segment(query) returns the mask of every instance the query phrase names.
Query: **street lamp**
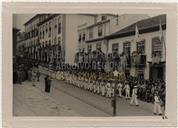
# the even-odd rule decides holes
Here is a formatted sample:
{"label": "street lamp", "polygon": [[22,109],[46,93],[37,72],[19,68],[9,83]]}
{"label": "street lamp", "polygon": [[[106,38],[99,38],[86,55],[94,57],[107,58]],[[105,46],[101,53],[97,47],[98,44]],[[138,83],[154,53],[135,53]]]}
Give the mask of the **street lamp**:
{"label": "street lamp", "polygon": [[115,83],[114,88],[114,96],[112,100],[113,112],[113,116],[116,116],[116,107],[117,107],[116,103],[117,99],[116,94],[116,81],[117,83],[116,79],[118,78],[119,72],[116,70],[114,70],[113,73],[114,79],[113,79]]}

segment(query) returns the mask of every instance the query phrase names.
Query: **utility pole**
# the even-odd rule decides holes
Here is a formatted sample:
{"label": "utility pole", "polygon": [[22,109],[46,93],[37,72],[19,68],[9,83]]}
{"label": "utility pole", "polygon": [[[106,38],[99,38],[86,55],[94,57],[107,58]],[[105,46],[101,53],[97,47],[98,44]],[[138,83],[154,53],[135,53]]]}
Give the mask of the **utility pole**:
{"label": "utility pole", "polygon": [[117,105],[117,101],[116,88],[117,80],[119,72],[116,70],[113,72],[114,77],[113,81],[115,86],[114,87],[114,96],[112,100],[113,112],[113,116],[116,116]]}

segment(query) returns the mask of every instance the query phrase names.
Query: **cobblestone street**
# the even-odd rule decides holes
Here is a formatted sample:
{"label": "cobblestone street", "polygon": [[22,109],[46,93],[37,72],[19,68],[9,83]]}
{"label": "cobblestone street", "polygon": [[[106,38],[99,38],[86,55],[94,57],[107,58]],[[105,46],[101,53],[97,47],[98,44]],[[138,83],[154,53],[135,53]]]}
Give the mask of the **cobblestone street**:
{"label": "cobblestone street", "polygon": [[[14,115],[17,116],[96,116],[94,117],[101,116],[112,116],[112,112],[111,99],[103,97],[99,95],[94,94],[88,91],[78,88],[66,83],[63,81],[53,80],[52,83],[51,93],[45,93],[44,88],[44,78],[42,75],[41,78],[40,82],[36,82],[36,86],[34,88],[31,83],[26,81],[21,84],[22,85],[16,84],[14,86]],[[138,107],[129,105],[130,100],[126,100],[123,98],[117,98],[117,115],[120,116],[153,116],[153,106],[151,103],[147,103],[140,101],[139,102],[140,106]]]}

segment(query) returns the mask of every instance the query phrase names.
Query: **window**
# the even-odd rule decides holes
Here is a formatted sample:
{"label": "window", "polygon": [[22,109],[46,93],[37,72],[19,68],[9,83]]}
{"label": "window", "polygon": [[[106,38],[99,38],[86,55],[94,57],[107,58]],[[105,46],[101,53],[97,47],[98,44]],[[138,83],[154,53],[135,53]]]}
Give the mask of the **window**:
{"label": "window", "polygon": [[35,28],[36,36],[38,36],[38,30],[36,29]]}
{"label": "window", "polygon": [[61,32],[61,23],[58,23],[58,34],[62,33]]}
{"label": "window", "polygon": [[125,42],[123,45],[123,50],[124,54],[129,55],[130,55],[130,51],[131,50],[130,46],[131,48],[130,44],[131,46],[130,42]]}
{"label": "window", "polygon": [[144,54],[145,52],[145,40],[141,40],[143,41],[137,42],[137,52],[140,54]]}
{"label": "window", "polygon": [[41,39],[41,30],[40,32],[39,39]]}
{"label": "window", "polygon": [[88,45],[87,48],[88,53],[92,51],[92,45]]}
{"label": "window", "polygon": [[44,26],[43,24],[42,31],[42,38],[44,38]]}
{"label": "window", "polygon": [[51,40],[49,40],[49,45],[51,45]]}
{"label": "window", "polygon": [[78,41],[81,42],[81,37],[82,39],[81,34],[79,34],[79,38]]}
{"label": "window", "polygon": [[101,50],[101,43],[97,43],[96,45],[96,49],[99,50]]}
{"label": "window", "polygon": [[92,39],[93,37],[93,29],[91,29],[93,28],[89,29],[89,39]]}
{"label": "window", "polygon": [[102,16],[101,19],[102,21],[107,19],[107,17],[106,16]]}
{"label": "window", "polygon": [[85,33],[83,33],[83,37],[82,40],[85,41]]}
{"label": "window", "polygon": [[116,52],[118,53],[118,47],[119,47],[118,43],[114,43],[116,44],[112,44],[112,51],[113,53]]}
{"label": "window", "polygon": [[152,56],[161,56],[162,52],[162,44],[159,38],[160,37],[156,37],[152,39]]}
{"label": "window", "polygon": [[99,26],[98,27],[98,36],[102,36],[103,32],[102,34],[102,25],[101,25]]}
{"label": "window", "polygon": [[48,26],[46,22],[46,34],[48,31]]}
{"label": "window", "polygon": [[61,39],[62,38],[58,37],[58,44],[61,45]]}
{"label": "window", "polygon": [[54,39],[54,44],[56,44],[56,36]]}

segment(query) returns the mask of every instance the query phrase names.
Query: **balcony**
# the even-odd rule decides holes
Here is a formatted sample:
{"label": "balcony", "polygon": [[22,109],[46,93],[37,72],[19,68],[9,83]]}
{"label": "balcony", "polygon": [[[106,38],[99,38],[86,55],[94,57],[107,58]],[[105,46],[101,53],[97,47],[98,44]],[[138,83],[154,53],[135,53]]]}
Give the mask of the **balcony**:
{"label": "balcony", "polygon": [[132,68],[133,67],[138,68],[142,68],[146,67],[146,55],[142,54],[140,55],[136,55],[131,57]]}

